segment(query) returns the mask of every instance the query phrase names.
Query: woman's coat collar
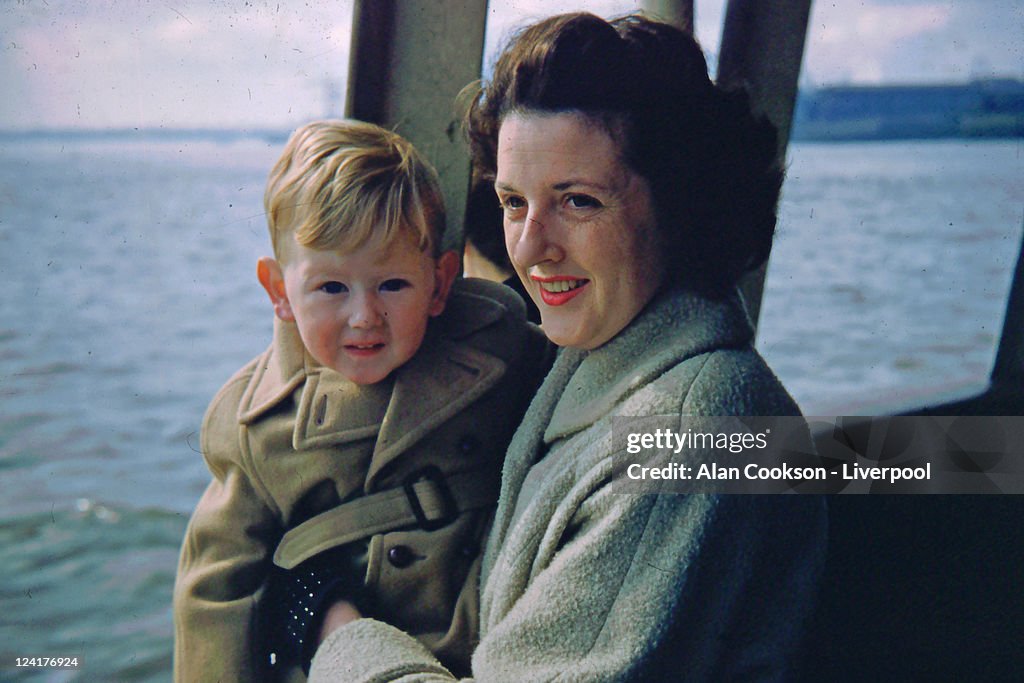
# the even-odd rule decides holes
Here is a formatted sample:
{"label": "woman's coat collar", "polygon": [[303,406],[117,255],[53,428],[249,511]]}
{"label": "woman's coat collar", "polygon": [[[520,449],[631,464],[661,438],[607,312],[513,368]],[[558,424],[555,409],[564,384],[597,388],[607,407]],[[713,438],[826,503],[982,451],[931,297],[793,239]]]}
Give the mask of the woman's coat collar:
{"label": "woman's coat collar", "polygon": [[562,352],[582,354],[583,359],[567,384],[544,433],[544,443],[550,443],[585,429],[610,412],[628,394],[644,386],[674,365],[712,349],[748,346],[753,338],[753,330],[738,293],[719,300],[712,300],[692,292],[675,289],[658,294],[628,326],[609,342],[587,353],[568,349]]}

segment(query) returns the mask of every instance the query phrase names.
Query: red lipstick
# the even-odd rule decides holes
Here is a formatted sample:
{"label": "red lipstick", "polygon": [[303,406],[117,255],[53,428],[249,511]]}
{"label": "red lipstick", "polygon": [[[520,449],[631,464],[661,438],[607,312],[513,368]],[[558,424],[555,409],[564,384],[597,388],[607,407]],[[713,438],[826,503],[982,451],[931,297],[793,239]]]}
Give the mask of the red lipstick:
{"label": "red lipstick", "polygon": [[[585,287],[589,284],[589,280],[565,276],[543,277],[530,275],[531,279],[538,283],[538,287],[542,301],[546,304],[552,306],[560,306],[567,303],[583,292]],[[551,291],[542,285],[549,283],[563,283],[568,282],[572,288],[564,291]]]}

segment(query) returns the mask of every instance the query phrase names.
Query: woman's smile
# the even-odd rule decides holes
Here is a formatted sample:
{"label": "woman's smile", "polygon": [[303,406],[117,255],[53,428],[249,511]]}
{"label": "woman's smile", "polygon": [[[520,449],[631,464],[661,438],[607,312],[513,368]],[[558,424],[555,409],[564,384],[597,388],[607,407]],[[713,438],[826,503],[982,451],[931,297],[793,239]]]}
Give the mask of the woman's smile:
{"label": "woman's smile", "polygon": [[583,292],[589,280],[561,276],[548,278],[543,278],[536,275],[530,275],[531,279],[538,283],[540,296],[544,303],[553,306],[559,306],[567,303]]}

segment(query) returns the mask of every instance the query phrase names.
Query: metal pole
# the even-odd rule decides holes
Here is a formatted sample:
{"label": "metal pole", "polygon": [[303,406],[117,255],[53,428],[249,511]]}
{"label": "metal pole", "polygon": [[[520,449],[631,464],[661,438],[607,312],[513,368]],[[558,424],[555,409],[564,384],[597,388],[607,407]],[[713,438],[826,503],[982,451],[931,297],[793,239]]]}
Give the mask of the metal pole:
{"label": "metal pole", "polygon": [[457,94],[469,83],[480,78],[487,5],[486,0],[357,0],[355,5],[346,116],[376,123],[395,130],[410,140],[436,167],[440,175],[449,217],[445,248],[456,248],[461,244],[462,224],[469,182],[469,155],[461,134],[460,121],[454,106]]}
{"label": "metal pole", "polygon": [[[755,109],[766,115],[779,131],[778,158],[784,163],[793,113],[810,9],[810,0],[777,0],[773,2],[754,0],[729,0],[724,25],[718,67],[718,82],[727,86],[745,86],[750,94]],[[740,285],[752,320],[756,325],[760,309],[765,271],[764,267],[748,275]]]}
{"label": "metal pole", "polygon": [[991,379],[993,384],[1012,388],[1016,391],[1021,392],[1021,379],[1024,369],[1024,237],[1020,246],[1018,257],[1007,305],[1000,342],[992,372]]}
{"label": "metal pole", "polygon": [[644,0],[641,4],[642,10],[651,17],[675,25],[692,34],[694,27],[694,5],[693,0]]}

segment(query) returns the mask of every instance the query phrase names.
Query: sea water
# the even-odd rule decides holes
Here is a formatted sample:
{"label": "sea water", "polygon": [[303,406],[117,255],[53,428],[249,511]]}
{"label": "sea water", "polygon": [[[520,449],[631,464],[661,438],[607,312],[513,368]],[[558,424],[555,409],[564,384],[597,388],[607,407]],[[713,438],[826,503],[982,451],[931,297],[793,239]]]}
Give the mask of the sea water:
{"label": "sea water", "polygon": [[1024,223],[1024,140],[1006,141],[941,140],[937,141],[792,145],[775,244],[768,271],[757,345],[808,414],[872,414],[872,407],[911,407],[940,393],[975,390],[987,380],[993,364]]}
{"label": "sea water", "polygon": [[[101,141],[62,137],[0,140],[0,269],[4,285],[0,349],[0,680],[89,680],[160,681],[169,679],[172,646],[171,593],[178,549],[189,512],[210,478],[198,450],[198,428],[206,404],[223,381],[270,342],[272,311],[255,278],[255,260],[269,251],[261,199],[267,172],[280,150],[280,139],[150,140],[116,136]],[[825,414],[886,396],[900,399],[941,386],[983,381],[990,373],[1021,233],[1024,179],[1021,141],[934,141],[926,142],[793,146],[759,328],[758,346],[808,414]],[[15,656],[81,656],[79,672],[14,670]]]}

